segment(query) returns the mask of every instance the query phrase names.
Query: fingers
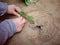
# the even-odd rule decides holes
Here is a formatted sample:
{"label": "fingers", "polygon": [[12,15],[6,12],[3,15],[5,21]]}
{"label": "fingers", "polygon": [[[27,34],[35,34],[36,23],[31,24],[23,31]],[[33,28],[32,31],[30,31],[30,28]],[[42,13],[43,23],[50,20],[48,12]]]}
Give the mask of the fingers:
{"label": "fingers", "polygon": [[20,19],[23,21],[20,21],[20,23],[17,28],[17,31],[15,32],[21,32],[24,26],[26,21],[24,20],[26,19]]}
{"label": "fingers", "polygon": [[19,17],[20,15],[17,13],[21,11],[21,10],[19,7],[15,6],[13,7],[15,7],[13,11],[13,14]]}
{"label": "fingers", "polygon": [[15,7],[15,9],[18,13],[19,12],[22,10],[18,7]]}
{"label": "fingers", "polygon": [[13,22],[16,26],[16,32],[18,32],[22,31],[23,28],[26,22],[26,21],[23,17],[19,17],[11,20],[13,21]]}
{"label": "fingers", "polygon": [[21,20],[20,21],[20,25],[22,25],[26,23],[26,21],[27,20],[23,19]]}
{"label": "fingers", "polygon": [[7,12],[8,14],[12,14],[18,16],[18,17],[21,16],[17,13],[21,11],[21,9],[15,5],[8,5],[8,9]]}
{"label": "fingers", "polygon": [[13,11],[13,14],[19,17],[21,16],[17,13],[18,12]]}
{"label": "fingers", "polygon": [[17,31],[15,32],[21,32],[24,26],[24,23],[22,26],[21,24],[18,28],[17,26]]}
{"label": "fingers", "polygon": [[26,22],[26,20],[22,17],[18,18],[17,21],[19,23],[15,23],[17,24],[16,27],[17,31],[15,32],[18,32],[22,31],[23,28]]}

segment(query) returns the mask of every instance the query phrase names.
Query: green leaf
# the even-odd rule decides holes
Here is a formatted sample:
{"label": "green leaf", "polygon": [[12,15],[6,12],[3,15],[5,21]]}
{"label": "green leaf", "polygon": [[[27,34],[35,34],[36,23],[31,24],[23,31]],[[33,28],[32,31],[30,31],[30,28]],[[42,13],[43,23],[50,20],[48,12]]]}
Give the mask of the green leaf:
{"label": "green leaf", "polygon": [[22,15],[26,15],[26,13],[22,11],[18,12],[18,15],[19,13],[22,17]]}
{"label": "green leaf", "polygon": [[25,2],[27,6],[31,4],[31,1],[29,0],[25,0]]}
{"label": "green leaf", "polygon": [[38,1],[36,0],[25,0],[25,2],[27,6],[31,4],[32,3],[34,3]]}
{"label": "green leaf", "polygon": [[28,21],[30,21],[30,23],[34,24],[34,20],[33,16],[27,16]]}
{"label": "green leaf", "polygon": [[34,20],[33,16],[32,16],[27,15],[27,13],[22,11],[17,13],[19,14],[26,19],[31,23],[34,24]]}

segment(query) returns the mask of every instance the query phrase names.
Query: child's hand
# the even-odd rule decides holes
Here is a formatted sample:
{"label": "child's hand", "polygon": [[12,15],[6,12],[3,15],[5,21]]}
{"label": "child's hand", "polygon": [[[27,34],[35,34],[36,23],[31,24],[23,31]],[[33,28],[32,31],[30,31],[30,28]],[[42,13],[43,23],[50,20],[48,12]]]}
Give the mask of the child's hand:
{"label": "child's hand", "polygon": [[7,12],[8,14],[12,14],[17,16],[21,16],[17,13],[21,11],[21,9],[15,5],[8,5],[8,9]]}
{"label": "child's hand", "polygon": [[12,22],[15,24],[16,28],[16,32],[18,32],[22,31],[23,28],[26,22],[26,20],[22,17],[20,15],[20,17],[12,19]]}

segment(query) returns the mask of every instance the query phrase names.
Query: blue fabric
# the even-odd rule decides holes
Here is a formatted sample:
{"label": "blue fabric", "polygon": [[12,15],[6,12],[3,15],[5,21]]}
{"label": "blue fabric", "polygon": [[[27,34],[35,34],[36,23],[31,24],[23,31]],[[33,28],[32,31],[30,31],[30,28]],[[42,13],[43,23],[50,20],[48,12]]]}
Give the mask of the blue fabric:
{"label": "blue fabric", "polygon": [[0,16],[4,15],[6,12],[8,8],[7,4],[5,3],[0,2]]}
{"label": "blue fabric", "polygon": [[9,37],[13,36],[14,34],[15,32],[16,34],[16,28],[14,23],[10,20],[4,20],[4,21],[0,23],[0,44],[3,45]]}
{"label": "blue fabric", "polygon": [[[4,21],[0,23],[0,45],[3,45],[9,37],[10,37],[14,35],[15,32],[16,34],[16,29],[15,24],[11,21],[13,20],[4,20]],[[0,2],[0,16],[4,15],[6,12],[8,8],[7,4],[5,3]]]}

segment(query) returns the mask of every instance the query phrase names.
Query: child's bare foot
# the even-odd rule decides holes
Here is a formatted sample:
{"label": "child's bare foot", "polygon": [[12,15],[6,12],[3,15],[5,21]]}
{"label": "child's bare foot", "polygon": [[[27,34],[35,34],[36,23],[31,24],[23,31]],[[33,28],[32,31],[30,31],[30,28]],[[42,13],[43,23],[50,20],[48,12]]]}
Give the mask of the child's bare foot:
{"label": "child's bare foot", "polygon": [[12,19],[13,22],[16,26],[16,32],[18,32],[22,31],[23,27],[26,22],[27,21],[23,18],[21,17],[17,17],[19,18]]}

